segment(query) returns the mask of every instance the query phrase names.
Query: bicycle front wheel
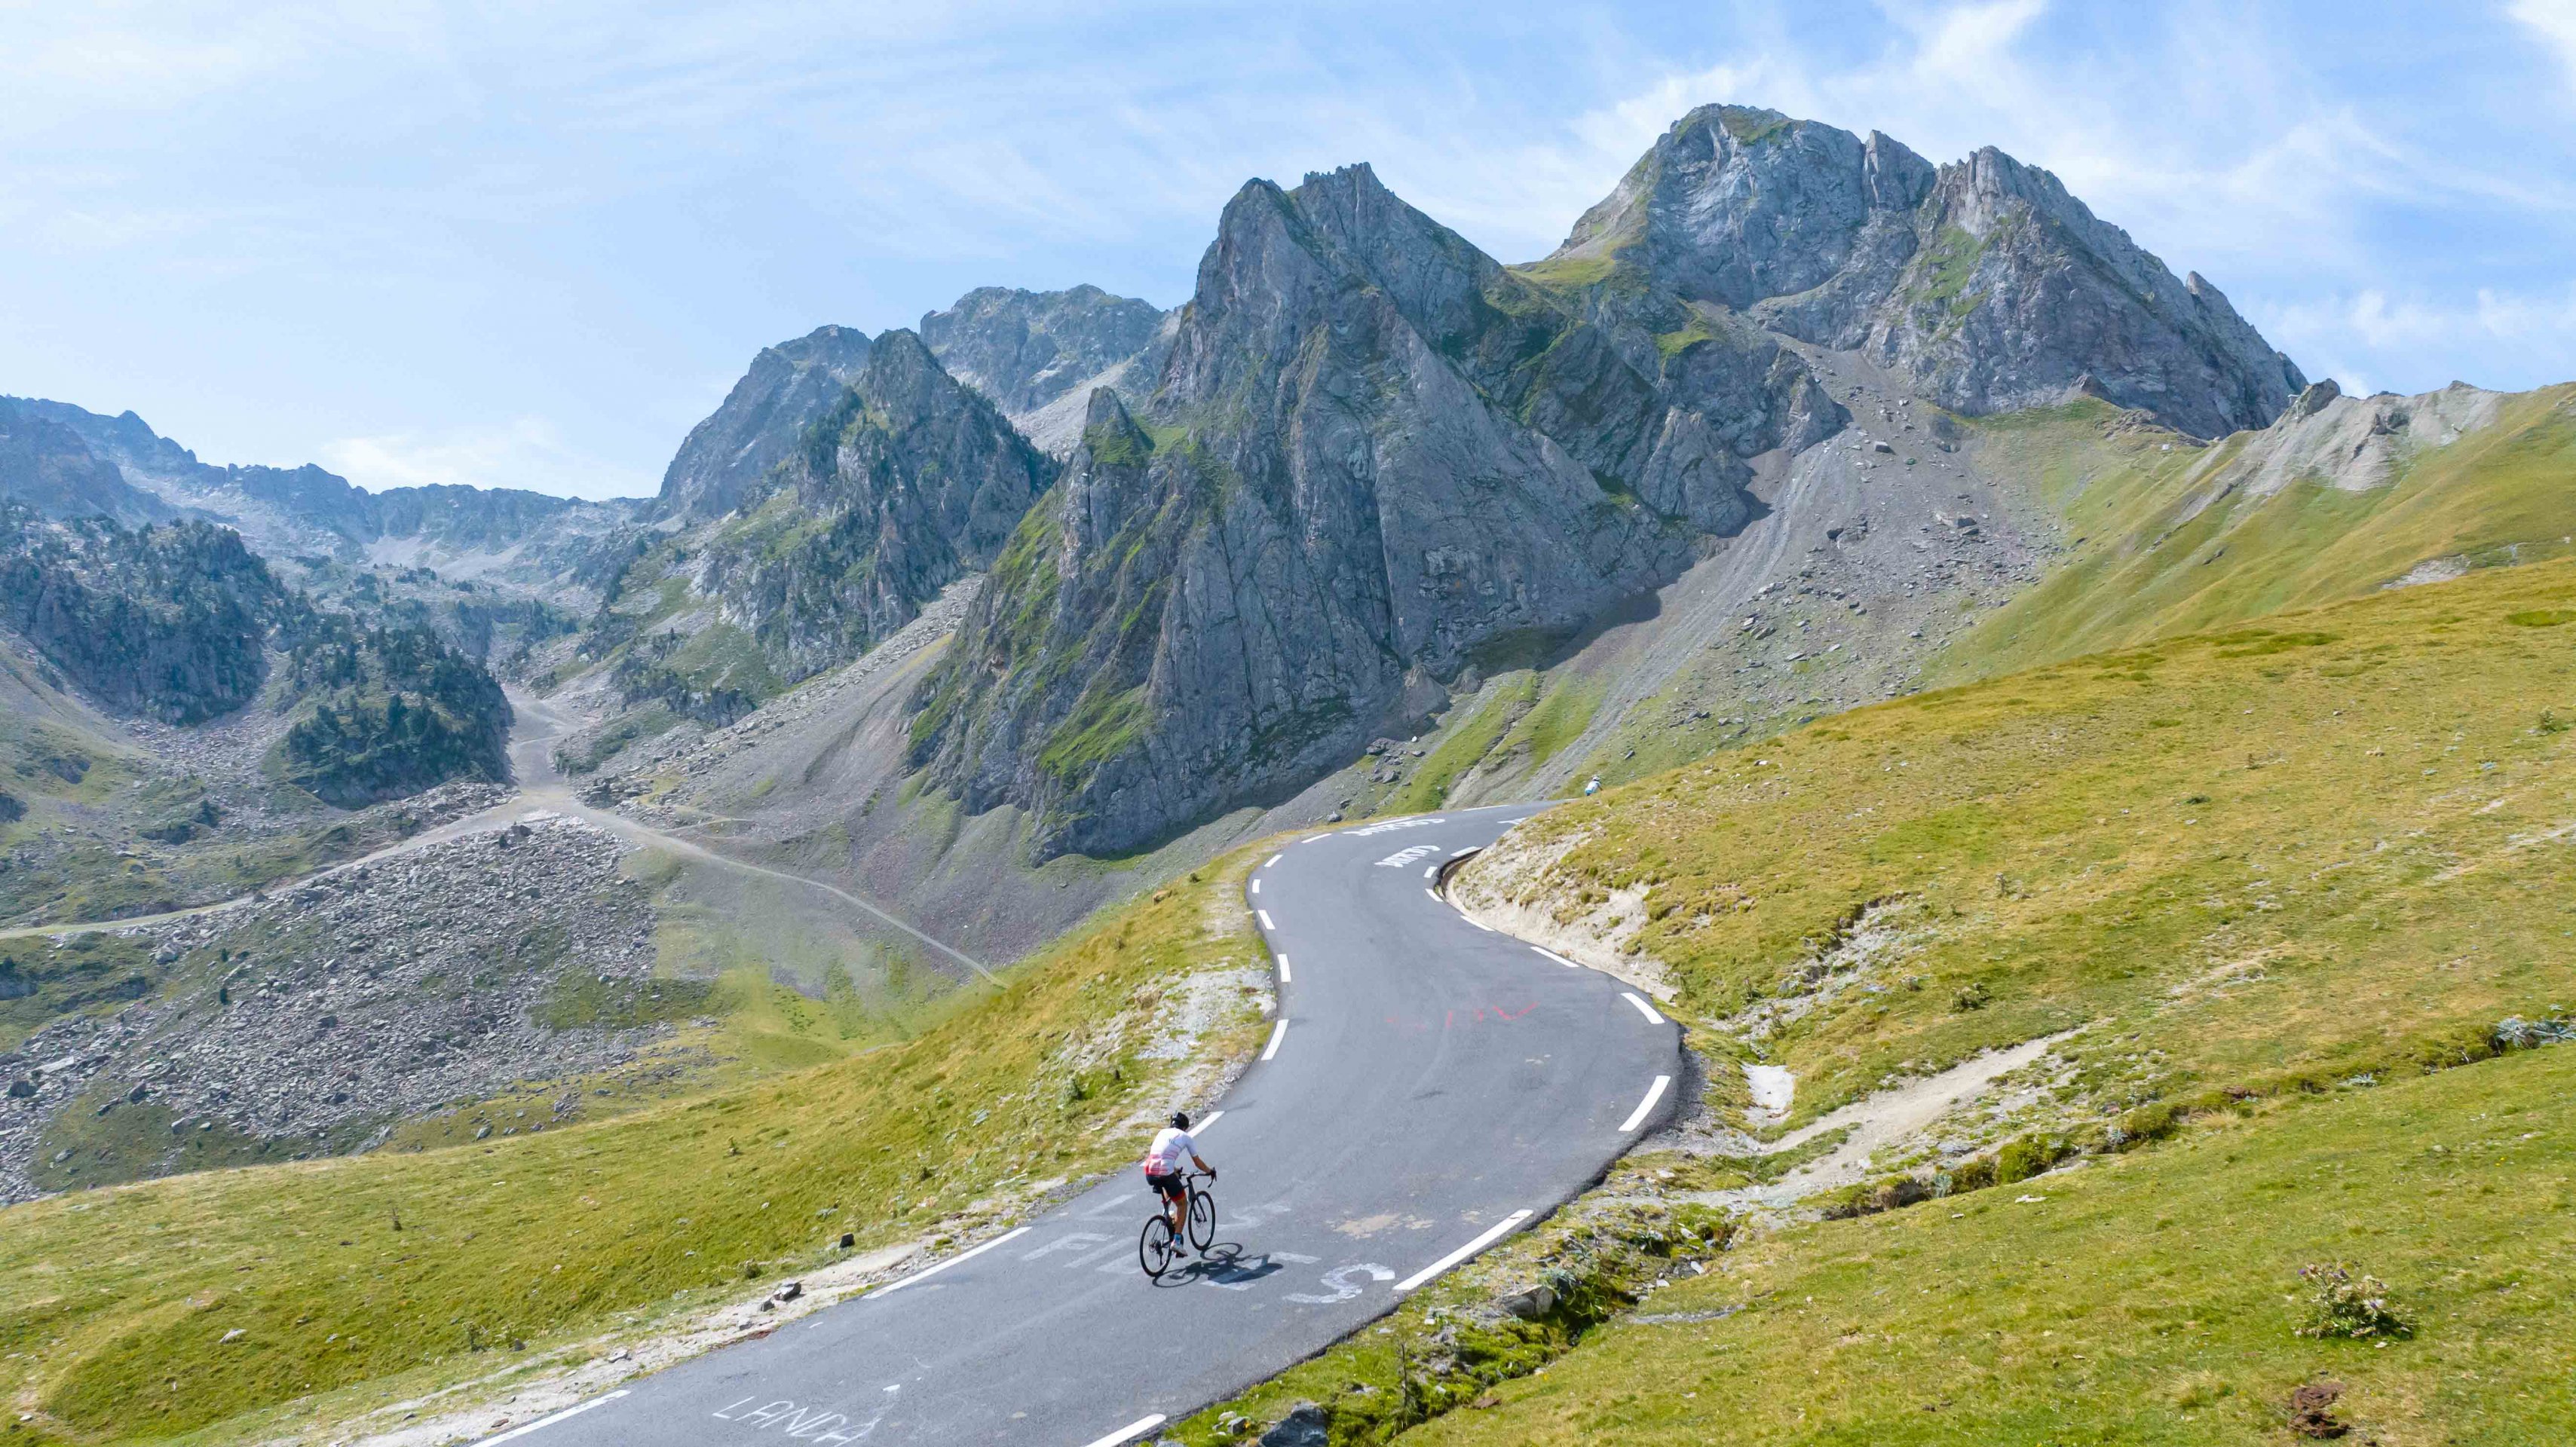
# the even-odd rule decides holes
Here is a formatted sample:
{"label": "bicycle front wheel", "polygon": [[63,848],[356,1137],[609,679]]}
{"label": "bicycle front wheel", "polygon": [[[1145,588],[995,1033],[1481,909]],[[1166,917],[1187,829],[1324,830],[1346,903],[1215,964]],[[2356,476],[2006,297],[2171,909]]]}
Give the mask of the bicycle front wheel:
{"label": "bicycle front wheel", "polygon": [[1215,1215],[1212,1196],[1204,1190],[1193,1190],[1189,1196],[1187,1223],[1190,1242],[1203,1253],[1209,1248],[1213,1240]]}
{"label": "bicycle front wheel", "polygon": [[1175,1250],[1174,1236],[1168,1221],[1157,1214],[1146,1222],[1140,1236],[1139,1247],[1140,1265],[1148,1277],[1156,1280],[1169,1269]]}

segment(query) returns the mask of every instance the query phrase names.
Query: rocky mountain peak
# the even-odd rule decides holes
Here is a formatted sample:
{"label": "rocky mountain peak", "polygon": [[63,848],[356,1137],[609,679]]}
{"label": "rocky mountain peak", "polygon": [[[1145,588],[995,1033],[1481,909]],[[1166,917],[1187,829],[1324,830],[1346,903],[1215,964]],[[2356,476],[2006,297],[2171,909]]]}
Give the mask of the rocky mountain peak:
{"label": "rocky mountain peak", "polygon": [[692,429],[669,464],[651,516],[703,520],[722,516],[740,506],[796,444],[805,429],[840,400],[871,352],[871,340],[855,329],[826,324],[805,336],[762,349],[716,411]]}
{"label": "rocky mountain peak", "polygon": [[1013,429],[994,403],[950,376],[916,332],[896,328],[876,337],[847,383],[791,438],[764,437],[761,445],[783,454],[773,471],[736,494],[737,514],[707,542],[698,559],[695,587],[719,600],[726,617],[758,639],[790,678],[845,662],[913,619],[948,583],[991,564],[1024,512],[1055,481],[1056,465]]}
{"label": "rocky mountain peak", "polygon": [[1042,429],[1028,424],[1035,415],[1062,401],[1078,410],[1094,386],[1118,385],[1137,395],[1150,389],[1152,365],[1130,365],[1153,346],[1167,313],[1151,304],[1085,284],[1060,291],[1040,292],[988,286],[968,292],[949,308],[924,314],[918,326],[921,339],[953,376],[987,396],[1033,435]]}
{"label": "rocky mountain peak", "polygon": [[2205,280],[2181,281],[2117,227],[2101,221],[2052,174],[1989,146],[1937,169],[1897,141],[1751,108],[1715,105],[1692,111],[1664,134],[1548,260],[1563,277],[1603,263],[1639,274],[1654,295],[1742,312],[1766,328],[1817,345],[1865,351],[1942,405],[1973,415],[2057,402],[2088,374],[2100,394],[2202,436],[2268,424],[2304,382],[2296,367],[2267,344]]}

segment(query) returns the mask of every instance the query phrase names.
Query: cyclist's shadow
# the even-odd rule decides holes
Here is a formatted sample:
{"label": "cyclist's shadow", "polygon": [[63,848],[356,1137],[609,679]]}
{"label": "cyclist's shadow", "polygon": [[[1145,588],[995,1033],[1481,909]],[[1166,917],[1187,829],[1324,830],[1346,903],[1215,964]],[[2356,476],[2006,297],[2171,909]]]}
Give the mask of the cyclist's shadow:
{"label": "cyclist's shadow", "polygon": [[1284,1263],[1272,1260],[1267,1252],[1247,1255],[1241,1242],[1214,1242],[1184,1265],[1177,1265],[1155,1281],[1154,1286],[1165,1288],[1207,1283],[1230,1287],[1242,1287],[1283,1270]]}

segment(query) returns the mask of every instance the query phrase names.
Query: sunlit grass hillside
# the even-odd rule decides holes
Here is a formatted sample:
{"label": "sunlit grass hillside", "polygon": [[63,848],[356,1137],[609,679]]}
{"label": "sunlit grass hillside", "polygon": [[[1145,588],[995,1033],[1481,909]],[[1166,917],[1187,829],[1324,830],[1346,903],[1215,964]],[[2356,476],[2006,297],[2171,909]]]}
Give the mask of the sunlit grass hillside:
{"label": "sunlit grass hillside", "polygon": [[1763,1049],[1799,1076],[1795,1118],[1809,1118],[1902,1073],[1944,1066],[1986,1047],[2087,1026],[2062,1052],[2080,1066],[2073,1091],[2102,1112],[2205,1088],[2336,1081],[2471,1050],[2502,1016],[2576,1005],[2576,561],[2488,572],[1874,706],[1549,812],[1463,871],[1464,897],[1593,930],[1670,966],[1685,1010],[1709,1019],[1795,1002]]}
{"label": "sunlit grass hillside", "polygon": [[[1429,1444],[1868,1444],[1872,1447],[2010,1447],[2286,1443],[2333,1436],[2390,1447],[2536,1447],[2576,1440],[2576,1337],[2564,1308],[2576,1284],[2576,1048],[2558,1047],[2323,1098],[2293,1097],[2243,1121],[2221,1116],[2175,1141],[2020,1185],[1859,1219],[1798,1226],[1742,1244],[1709,1272],[1656,1292],[1643,1312],[1603,1328],[1541,1375],[1504,1383],[1477,1410],[1457,1411],[1399,1440]],[[2298,1270],[2333,1262],[2386,1283],[2405,1332],[2393,1340],[2303,1336],[2313,1297]],[[2290,1431],[2293,1396],[2305,1387],[2324,1415],[2305,1438]]]}
{"label": "sunlit grass hillside", "polygon": [[[1238,896],[1248,856],[1237,855],[1106,916],[1013,969],[1002,987],[960,996],[948,1018],[911,1042],[685,1104],[653,1107],[595,1125],[437,1150],[215,1172],[53,1198],[0,1211],[0,1386],[14,1403],[5,1441],[234,1441],[320,1428],[427,1389],[492,1374],[611,1329],[635,1329],[753,1291],[749,1278],[837,1260],[845,1231],[859,1249],[973,1229],[1048,1181],[1108,1168],[1138,1147],[1126,1120],[1170,1091],[1175,1061],[1140,1057],[1190,973],[1263,958]],[[1258,1028],[1248,997],[1216,980],[1232,1008],[1188,1053],[1199,1066],[1242,1053]]]}
{"label": "sunlit grass hillside", "polygon": [[[2136,426],[2109,404],[2092,401],[1983,419],[1973,424],[1983,466],[2026,479],[2040,500],[2062,518],[2074,552],[2041,583],[1995,611],[1953,643],[1931,675],[1950,683],[2367,594],[2429,563],[2455,570],[2535,562],[2576,552],[2576,383],[2501,397],[2492,422],[2443,445],[2426,437],[2402,447],[2384,485],[2345,491],[2315,470],[2287,466],[2276,490],[2265,469],[2279,464],[2293,420],[2202,446],[2158,428]],[[2439,434],[2434,422],[2424,419],[2413,430]]]}
{"label": "sunlit grass hillside", "polygon": [[[1550,812],[1464,871],[1461,893],[1487,907],[1528,909],[1666,962],[1702,1046],[1768,1056],[1798,1076],[1797,1120],[1983,1048],[2081,1028],[2057,1049],[2073,1066],[2041,1111],[2094,1140],[2144,1106],[2182,1105],[2189,1122],[2173,1139],[2080,1158],[2077,1169],[1865,1216],[1753,1233],[1711,1273],[1673,1286],[1547,1368],[1401,1439],[1438,1442],[2195,1443],[2286,1440],[2297,1389],[2355,1442],[2556,1443],[2576,1434],[2576,1336],[2559,1309],[2575,1282],[2576,1047],[2497,1055],[2506,1017],[2549,1020],[2576,1005],[2576,561],[2491,571],[2091,657],[1855,712]],[[2339,1262],[2389,1283],[2411,1333],[2385,1345],[2298,1335],[2312,1305],[2301,1267]]]}

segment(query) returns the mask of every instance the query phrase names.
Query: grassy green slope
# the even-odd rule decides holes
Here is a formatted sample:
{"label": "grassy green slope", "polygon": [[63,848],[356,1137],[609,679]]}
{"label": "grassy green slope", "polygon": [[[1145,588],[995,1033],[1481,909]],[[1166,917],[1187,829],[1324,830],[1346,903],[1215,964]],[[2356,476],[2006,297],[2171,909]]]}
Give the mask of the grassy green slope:
{"label": "grassy green slope", "polygon": [[[1890,703],[1561,809],[1529,825],[1530,845],[1480,859],[1464,882],[1581,919],[1609,919],[1643,887],[1638,946],[1675,966],[1684,1017],[1710,1018],[1814,991],[1816,959],[1844,986],[1766,1045],[1801,1076],[1801,1121],[1900,1072],[2078,1024],[2057,1109],[2070,1126],[2160,1099],[2201,1105],[2181,1139],[2089,1159],[2085,1170],[1757,1238],[1551,1365],[1405,1442],[2249,1442],[2283,1438],[2289,1393],[2314,1379],[2345,1385],[2333,1414],[2377,1442],[2561,1442],[2576,1430],[2576,1342],[2550,1306],[2573,1288],[2576,1049],[2491,1058],[2496,1020],[2576,1005],[2576,561],[2556,561],[2404,590]],[[2417,1335],[2387,1347],[2293,1335],[2307,1308],[2298,1268],[2339,1261],[2392,1282]]]}
{"label": "grassy green slope", "polygon": [[[1884,704],[1554,811],[1469,869],[1460,888],[1597,925],[1644,917],[1631,943],[1674,967],[1678,1014],[1699,1022],[1801,997],[1817,1002],[1763,1047],[1800,1076],[1796,1119],[1808,1119],[1896,1074],[2079,1024],[2055,1109],[2074,1128],[2156,1100],[2201,1107],[2179,1141],[2090,1159],[2086,1170],[1753,1240],[1720,1271],[1656,1294],[1651,1319],[1611,1326],[1547,1370],[1418,1433],[1431,1441],[2205,1442],[2280,1436],[2291,1389],[2315,1377],[2344,1383],[2339,1415],[2379,1442],[2559,1442],[2576,1426],[2576,1337],[2555,1318],[2575,1240],[2576,1049],[2491,1059],[2496,1021],[2576,1006],[2576,562],[2559,561],[2374,596]],[[2421,1334],[2385,1349],[2295,1336],[2299,1266],[2338,1259],[2393,1282]]]}
{"label": "grassy green slope", "polygon": [[[1501,1385],[1487,1410],[1455,1412],[1401,1440],[1431,1443],[1990,1444],[1994,1446],[2285,1442],[2290,1393],[2315,1380],[2344,1387],[2332,1409],[2356,1443],[2544,1444],[2576,1439],[2576,1339],[2563,1314],[2576,1282],[2576,1050],[2562,1047],[2322,1100],[2306,1099],[2077,1172],[1876,1217],[1793,1228],[1731,1252],[1721,1268],[1654,1294],[1650,1318],[1614,1323],[1540,1375]],[[2390,1344],[2302,1337],[2301,1265],[2340,1261],[2389,1282],[2416,1335]]]}
{"label": "grassy green slope", "polygon": [[[1122,1122],[1167,1082],[1173,1063],[1139,1059],[1157,1004],[1189,970],[1262,959],[1237,894],[1249,855],[1234,856],[1113,913],[1028,961],[912,1043],[685,1104],[649,1108],[595,1125],[439,1150],[209,1173],[41,1201],[0,1212],[0,1387],[35,1418],[10,1429],[13,1441],[236,1440],[345,1420],[417,1391],[505,1371],[526,1352],[571,1348],[604,1329],[635,1331],[742,1291],[749,1271],[808,1269],[839,1254],[827,1245],[847,1230],[865,1247],[975,1227],[1042,1183],[1111,1166],[1136,1146]],[[1249,1048],[1256,1025],[1248,1009],[1198,1046],[1200,1060]]]}
{"label": "grassy green slope", "polygon": [[2576,383],[2508,397],[2494,423],[2450,444],[2412,452],[2387,486],[2349,493],[2307,476],[2258,499],[2243,484],[2261,461],[2270,433],[2243,433],[2204,448],[2160,429],[2127,425],[2126,415],[2097,400],[1989,418],[1973,423],[1982,466],[2026,479],[2080,541],[2073,555],[2039,585],[1995,612],[1953,644],[1930,676],[1950,682],[2362,595],[2433,559],[2458,558],[2473,567],[2566,555],[2576,522]]}
{"label": "grassy green slope", "polygon": [[[2437,1053],[2507,1015],[2576,1001],[2576,561],[2557,562],[2391,593],[2222,634],[2186,637],[1866,709],[1548,813],[1464,873],[1469,898],[1520,899],[1570,925],[1646,916],[1629,943],[1672,967],[1684,1008],[1712,1018],[1813,988],[1817,974],[1847,986],[1777,1033],[1769,1049],[1800,1076],[1799,1119],[1869,1091],[1883,1078],[2090,1021],[2074,1045],[2082,1089],[2106,1108],[2196,1087],[2351,1075]],[[1863,912],[1889,936],[1845,982],[1836,949]]]}

